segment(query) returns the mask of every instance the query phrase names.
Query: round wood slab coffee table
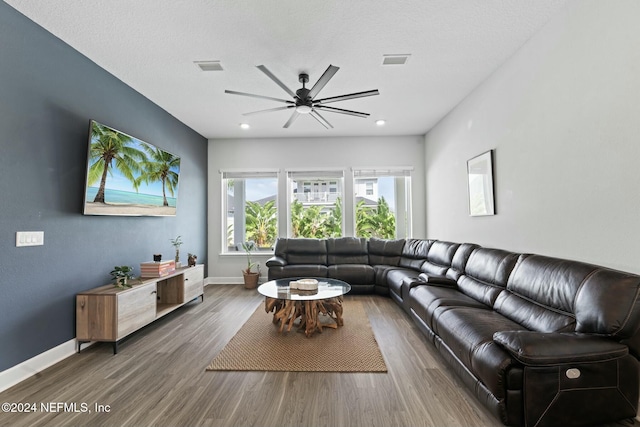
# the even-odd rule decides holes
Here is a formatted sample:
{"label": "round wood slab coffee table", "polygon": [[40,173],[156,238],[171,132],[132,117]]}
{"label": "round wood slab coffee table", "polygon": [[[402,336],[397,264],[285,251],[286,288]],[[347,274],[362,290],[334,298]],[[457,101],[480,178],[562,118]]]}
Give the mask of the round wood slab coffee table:
{"label": "round wood slab coffee table", "polygon": [[[291,288],[289,283],[299,278],[289,278],[285,279],[278,279],[266,282],[258,287],[258,292],[265,296],[265,312],[274,312],[273,319],[273,324],[279,324],[279,331],[282,332],[286,325],[289,332],[297,319],[300,318],[299,329],[304,329],[305,335],[310,338],[315,332],[322,332],[322,328],[327,327],[335,329],[343,325],[342,312],[343,295],[351,291],[351,286],[343,281],[330,278],[314,278],[319,282],[317,291],[307,291]],[[332,323],[321,322],[320,314],[327,316],[332,319]]]}

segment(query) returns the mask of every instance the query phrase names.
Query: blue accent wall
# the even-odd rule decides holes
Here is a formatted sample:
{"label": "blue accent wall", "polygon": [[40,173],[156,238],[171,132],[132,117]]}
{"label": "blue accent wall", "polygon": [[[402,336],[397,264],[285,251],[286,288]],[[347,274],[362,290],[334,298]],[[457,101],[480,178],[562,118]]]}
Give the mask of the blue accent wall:
{"label": "blue accent wall", "polygon": [[[116,265],[133,265],[139,275],[139,263],[151,260],[154,253],[162,253],[166,260],[175,254],[169,239],[182,235],[181,259],[186,264],[186,252],[196,253],[201,263],[207,259],[206,247],[207,140],[78,52],[3,2],[0,3],[0,371],[5,370],[75,337],[75,293],[111,282],[108,272]],[[159,147],[181,157],[180,190],[176,217],[130,217],[82,216],[82,209],[90,118],[94,119]],[[15,247],[16,231],[44,231],[44,246]]]}

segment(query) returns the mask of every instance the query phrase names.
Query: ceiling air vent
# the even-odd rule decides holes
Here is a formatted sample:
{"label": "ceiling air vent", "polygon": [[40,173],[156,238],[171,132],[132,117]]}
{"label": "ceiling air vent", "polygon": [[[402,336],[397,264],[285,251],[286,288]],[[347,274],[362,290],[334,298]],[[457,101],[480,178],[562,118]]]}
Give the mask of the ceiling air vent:
{"label": "ceiling air vent", "polygon": [[222,71],[223,69],[220,63],[220,61],[195,61],[194,63],[203,71],[207,72],[212,71]]}
{"label": "ceiling air vent", "polygon": [[411,55],[409,54],[387,54],[383,55],[383,60],[382,65],[405,65],[408,59]]}

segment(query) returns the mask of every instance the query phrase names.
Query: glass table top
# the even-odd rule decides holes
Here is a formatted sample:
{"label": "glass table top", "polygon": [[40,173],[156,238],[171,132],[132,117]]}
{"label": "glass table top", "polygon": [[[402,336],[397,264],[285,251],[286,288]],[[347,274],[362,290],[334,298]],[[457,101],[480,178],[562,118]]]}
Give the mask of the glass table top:
{"label": "glass table top", "polygon": [[347,283],[338,279],[326,278],[315,278],[318,282],[318,291],[308,291],[290,288],[289,283],[302,278],[287,278],[285,279],[278,279],[266,282],[258,287],[258,292],[266,297],[278,299],[295,300],[316,300],[334,298],[346,294],[351,290],[351,286]]}

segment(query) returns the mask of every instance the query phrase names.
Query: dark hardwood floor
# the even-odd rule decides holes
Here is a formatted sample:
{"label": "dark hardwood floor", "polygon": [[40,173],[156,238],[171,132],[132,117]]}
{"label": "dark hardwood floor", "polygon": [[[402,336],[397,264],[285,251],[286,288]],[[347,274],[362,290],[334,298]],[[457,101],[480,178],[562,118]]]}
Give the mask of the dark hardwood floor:
{"label": "dark hardwood floor", "polygon": [[[245,290],[241,285],[210,285],[205,290],[205,302],[193,302],[136,333],[120,345],[119,353],[114,356],[110,344],[94,345],[0,394],[0,402],[34,403],[36,411],[31,413],[0,413],[0,426],[362,426],[498,426],[502,424],[480,406],[410,319],[391,299],[377,296],[349,296],[363,301],[377,340],[388,367],[388,373],[214,372],[208,372],[204,369],[264,299],[254,291]],[[49,405],[49,412],[42,411],[42,404]]]}

